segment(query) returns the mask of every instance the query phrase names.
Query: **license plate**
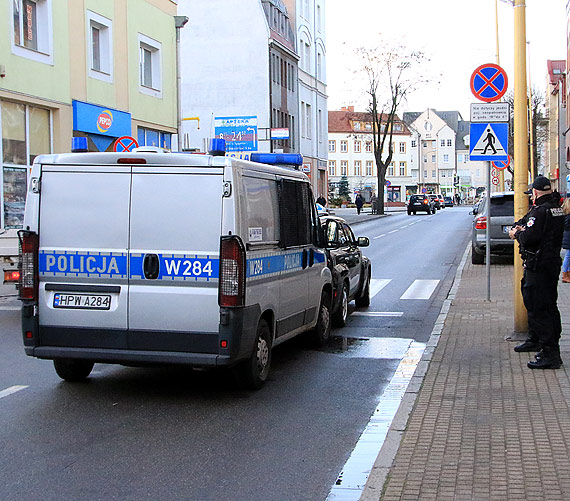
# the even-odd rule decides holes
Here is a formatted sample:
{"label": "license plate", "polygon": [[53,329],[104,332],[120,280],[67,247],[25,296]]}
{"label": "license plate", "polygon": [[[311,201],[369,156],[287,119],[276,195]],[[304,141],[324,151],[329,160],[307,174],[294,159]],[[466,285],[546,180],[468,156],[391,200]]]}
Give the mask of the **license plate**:
{"label": "license plate", "polygon": [[55,308],[78,309],[86,309],[109,310],[111,305],[111,295],[83,294],[77,294],[57,293],[54,295],[53,306]]}
{"label": "license plate", "polygon": [[503,233],[508,234],[511,228],[511,226],[503,226]]}

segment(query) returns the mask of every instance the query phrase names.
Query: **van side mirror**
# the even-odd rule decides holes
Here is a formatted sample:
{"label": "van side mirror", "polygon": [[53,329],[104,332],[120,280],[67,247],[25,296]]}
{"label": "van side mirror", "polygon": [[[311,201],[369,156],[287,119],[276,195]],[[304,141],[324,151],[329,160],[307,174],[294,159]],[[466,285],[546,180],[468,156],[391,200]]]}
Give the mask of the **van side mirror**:
{"label": "van side mirror", "polygon": [[369,238],[367,237],[358,237],[358,239],[357,243],[358,247],[367,247],[370,245]]}
{"label": "van side mirror", "polygon": [[317,239],[316,246],[320,248],[326,248],[327,244],[326,240],[325,227],[324,225],[319,224],[317,228],[316,235]]}

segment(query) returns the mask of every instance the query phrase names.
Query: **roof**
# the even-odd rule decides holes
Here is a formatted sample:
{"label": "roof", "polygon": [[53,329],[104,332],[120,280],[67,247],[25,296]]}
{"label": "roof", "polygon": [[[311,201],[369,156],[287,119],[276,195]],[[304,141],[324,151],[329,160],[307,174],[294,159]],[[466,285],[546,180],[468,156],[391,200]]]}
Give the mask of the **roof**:
{"label": "roof", "polygon": [[[431,109],[434,113],[446,123],[456,133],[458,133],[458,129],[459,123],[463,121],[463,119],[459,111],[439,111]],[[403,119],[406,124],[410,125],[425,112],[405,112],[403,115]]]}
{"label": "roof", "polygon": [[551,85],[556,86],[562,78],[564,78],[566,67],[565,60],[547,60],[547,66],[550,82]]}
{"label": "roof", "polygon": [[[342,110],[332,111],[328,111],[328,131],[331,133],[335,132],[358,133],[371,133],[371,130],[365,129],[355,129],[353,125],[354,122],[371,122],[371,114],[367,112],[357,112],[347,109]],[[394,130],[393,135],[410,135],[410,132],[406,124],[402,122],[396,114],[394,122],[402,124],[402,131],[398,131]],[[389,117],[385,113],[382,117],[383,122]]]}

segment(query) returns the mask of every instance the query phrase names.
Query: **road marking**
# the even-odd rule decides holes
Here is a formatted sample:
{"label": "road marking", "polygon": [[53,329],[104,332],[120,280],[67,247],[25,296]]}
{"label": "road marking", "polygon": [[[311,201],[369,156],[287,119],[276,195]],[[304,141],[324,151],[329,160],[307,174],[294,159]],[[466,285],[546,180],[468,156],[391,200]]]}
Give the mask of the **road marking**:
{"label": "road marking", "polygon": [[19,306],[0,306],[0,311],[20,311],[21,307]]}
{"label": "road marking", "polygon": [[408,347],[390,382],[385,389],[374,412],[351,454],[330,491],[326,501],[340,500],[359,500],[375,461],[383,445],[389,429],[410,381],[427,345],[407,339]]}
{"label": "road marking", "polygon": [[386,234],[382,234],[380,235],[372,238],[374,239],[378,239],[383,237],[387,235]]}
{"label": "road marking", "polygon": [[415,280],[409,288],[405,292],[400,298],[405,300],[410,299],[429,299],[437,286],[441,280]]}
{"label": "road marking", "polygon": [[370,288],[370,295],[371,299],[373,297],[380,292],[383,288],[387,286],[391,279],[371,279]]}
{"label": "road marking", "polygon": [[396,229],[394,230],[393,230],[387,233],[390,234],[394,233],[400,230]]}
{"label": "road marking", "polygon": [[376,312],[366,311],[368,312],[360,311],[355,311],[351,314],[355,316],[374,317],[401,317],[403,316],[403,312]]}
{"label": "road marking", "polygon": [[17,385],[8,388],[4,390],[0,391],[0,398],[1,398],[5,397],[22,390],[28,388],[28,386],[26,385]]}

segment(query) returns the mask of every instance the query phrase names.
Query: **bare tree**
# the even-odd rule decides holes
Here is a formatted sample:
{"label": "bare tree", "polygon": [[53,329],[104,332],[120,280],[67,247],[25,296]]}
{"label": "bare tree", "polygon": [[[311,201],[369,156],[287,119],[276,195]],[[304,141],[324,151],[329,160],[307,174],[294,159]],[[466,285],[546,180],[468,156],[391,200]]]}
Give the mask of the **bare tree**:
{"label": "bare tree", "polygon": [[402,45],[391,45],[372,49],[366,48],[357,49],[357,54],[362,58],[362,72],[367,76],[366,94],[369,99],[368,114],[372,125],[373,153],[377,169],[378,187],[378,214],[384,214],[384,188],[386,180],[386,171],[392,160],[393,154],[393,145],[392,140],[397,112],[402,101],[421,83],[427,82],[424,78],[417,76],[416,71],[426,59],[424,53],[410,50]]}

